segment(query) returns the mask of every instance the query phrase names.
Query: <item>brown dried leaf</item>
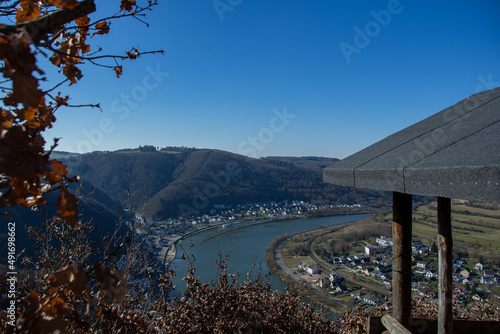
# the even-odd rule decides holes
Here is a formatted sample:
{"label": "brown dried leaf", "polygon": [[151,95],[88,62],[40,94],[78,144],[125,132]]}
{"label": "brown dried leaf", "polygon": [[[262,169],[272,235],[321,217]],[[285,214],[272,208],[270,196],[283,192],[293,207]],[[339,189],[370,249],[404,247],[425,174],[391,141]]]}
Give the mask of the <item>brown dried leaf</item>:
{"label": "brown dried leaf", "polygon": [[96,277],[101,284],[103,289],[106,293],[106,302],[111,303],[114,299],[120,304],[122,303],[125,297],[127,289],[127,283],[120,271],[100,264],[96,271]]}
{"label": "brown dried leaf", "polygon": [[82,270],[80,270],[74,274],[74,280],[70,283],[70,287],[77,297],[81,297],[83,294],[85,290],[86,272]]}
{"label": "brown dried leaf", "polygon": [[71,264],[66,266],[60,270],[54,273],[54,276],[57,282],[61,285],[65,285],[73,281],[75,277],[74,278],[74,274],[73,270],[74,268]]}
{"label": "brown dried leaf", "polygon": [[134,5],[135,7],[136,5],[136,1],[134,0],[122,0],[121,2],[120,9],[123,10],[130,12],[132,11]]}
{"label": "brown dried leaf", "polygon": [[16,8],[16,23],[21,23],[33,20],[39,18],[39,17],[41,13],[40,2],[36,1],[28,0],[21,0],[20,3],[20,8]]}
{"label": "brown dried leaf", "polygon": [[72,10],[73,9],[80,4],[79,3],[77,0],[49,0],[48,2],[58,8],[63,9],[68,9]]}
{"label": "brown dried leaf", "polygon": [[68,192],[66,188],[62,188],[60,196],[56,202],[56,206],[58,207],[57,214],[61,215],[61,218],[69,225],[73,227],[76,226],[77,220],[77,201],[76,197],[72,194]]}
{"label": "brown dried leaf", "polygon": [[119,79],[122,74],[122,66],[117,66],[113,68],[115,69],[114,70],[116,74],[117,79],[118,77]]}
{"label": "brown dried leaf", "polygon": [[98,31],[94,32],[93,36],[94,35],[99,34],[101,35],[108,34],[110,29],[110,28],[107,22],[105,21],[103,21],[96,24],[95,27]]}
{"label": "brown dried leaf", "polygon": [[10,111],[2,109],[0,111],[0,131],[11,128],[13,124],[14,118],[14,116]]}
{"label": "brown dried leaf", "polygon": [[68,171],[66,166],[61,162],[56,160],[50,160],[49,163],[53,170],[46,174],[45,179],[52,185],[58,183],[59,183],[64,180],[67,175]]}

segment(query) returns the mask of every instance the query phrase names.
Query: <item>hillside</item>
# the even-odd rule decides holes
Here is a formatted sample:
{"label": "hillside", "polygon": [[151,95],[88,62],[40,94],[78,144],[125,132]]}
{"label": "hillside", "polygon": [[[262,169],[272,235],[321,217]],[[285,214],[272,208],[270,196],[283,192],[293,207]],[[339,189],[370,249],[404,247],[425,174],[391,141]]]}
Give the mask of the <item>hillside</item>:
{"label": "hillside", "polygon": [[220,150],[200,149],[182,149],[170,148],[158,151],[141,149],[135,150],[127,150],[112,152],[99,152],[73,157],[66,161],[74,173],[91,182],[114,198],[124,206],[128,204],[127,183],[130,189],[133,209],[139,212],[158,219],[165,219],[182,215],[188,216],[209,212],[215,204],[239,204],[251,202],[280,201],[297,199],[319,204],[328,203],[357,203],[377,207],[389,204],[387,195],[380,192],[357,190],[326,184],[322,181],[321,166],[329,164],[333,159],[309,157],[303,158],[275,158],[254,159]]}
{"label": "hillside", "polygon": [[[103,236],[112,234],[115,230],[118,218],[123,212],[121,205],[114,200],[105,192],[97,188],[93,190],[93,186],[86,180],[83,187],[77,193],[80,200],[79,209],[80,218],[84,221],[91,222],[93,229],[89,237],[92,243],[100,243]],[[46,231],[46,217],[44,211],[46,212],[48,218],[52,218],[57,210],[55,205],[58,195],[56,192],[45,195],[49,202],[43,205],[43,210],[35,210],[18,206],[3,209],[2,212],[7,212],[16,224],[16,246],[19,249],[26,249],[28,255],[31,255],[33,251],[33,243],[26,232],[25,227],[34,227]],[[3,226],[0,232],[5,234],[8,220],[6,216],[0,214],[0,226]],[[119,230],[118,237],[122,237],[127,233],[127,229],[124,225]]]}

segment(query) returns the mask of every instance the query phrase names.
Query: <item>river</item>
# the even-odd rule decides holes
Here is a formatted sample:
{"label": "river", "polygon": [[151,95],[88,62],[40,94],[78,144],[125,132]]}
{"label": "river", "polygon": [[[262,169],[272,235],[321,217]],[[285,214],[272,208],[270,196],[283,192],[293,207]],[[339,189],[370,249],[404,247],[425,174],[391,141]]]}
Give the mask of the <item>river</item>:
{"label": "river", "polygon": [[[182,259],[182,255],[191,252],[195,258],[194,267],[201,283],[206,283],[217,279],[217,268],[216,263],[219,259],[218,255],[219,251],[224,256],[229,254],[228,273],[240,273],[240,278],[245,279],[253,264],[257,264],[253,276],[257,273],[258,267],[262,266],[262,273],[268,273],[268,268],[265,262],[265,251],[270,242],[276,237],[286,233],[290,234],[315,228],[321,225],[326,226],[339,225],[360,220],[368,216],[366,213],[356,215],[347,215],[313,218],[286,220],[245,227],[234,231],[228,231],[215,237],[209,237],[221,232],[222,228],[207,230],[190,236],[177,246],[177,257],[171,262],[171,267],[175,268],[176,274],[174,281],[177,293],[184,293],[186,282],[181,279],[187,274],[188,261]],[[280,279],[274,275],[270,275],[270,281],[273,289],[283,290],[284,286]],[[194,245],[190,250],[190,244]]]}

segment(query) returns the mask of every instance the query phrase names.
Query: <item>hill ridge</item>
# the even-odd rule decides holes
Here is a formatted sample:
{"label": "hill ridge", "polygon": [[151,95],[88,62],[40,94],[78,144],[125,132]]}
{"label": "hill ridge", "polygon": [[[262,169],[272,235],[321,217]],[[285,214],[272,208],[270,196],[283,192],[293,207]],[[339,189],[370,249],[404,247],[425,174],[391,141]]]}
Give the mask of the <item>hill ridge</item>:
{"label": "hill ridge", "polygon": [[233,205],[254,202],[293,200],[303,200],[319,204],[349,204],[359,203],[376,207],[388,204],[385,193],[365,190],[355,190],[323,183],[321,169],[338,159],[315,157],[269,157],[257,159],[217,149],[185,149],[179,153],[170,147],[168,151],[153,151],[124,150],[112,152],[95,152],[69,158],[70,172],[89,180],[95,185],[113,197],[124,206],[128,203],[127,184],[131,188],[133,209],[149,217],[163,219],[207,213],[217,204]]}

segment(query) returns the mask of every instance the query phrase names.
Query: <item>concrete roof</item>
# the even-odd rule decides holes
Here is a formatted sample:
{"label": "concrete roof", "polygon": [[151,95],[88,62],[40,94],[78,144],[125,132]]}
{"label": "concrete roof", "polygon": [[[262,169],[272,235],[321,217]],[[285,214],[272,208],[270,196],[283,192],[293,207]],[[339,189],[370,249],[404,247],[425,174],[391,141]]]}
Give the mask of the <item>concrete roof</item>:
{"label": "concrete roof", "polygon": [[466,99],[384,139],[324,169],[324,181],[338,185],[387,191],[393,191],[410,194],[500,203],[500,87],[475,94]]}

